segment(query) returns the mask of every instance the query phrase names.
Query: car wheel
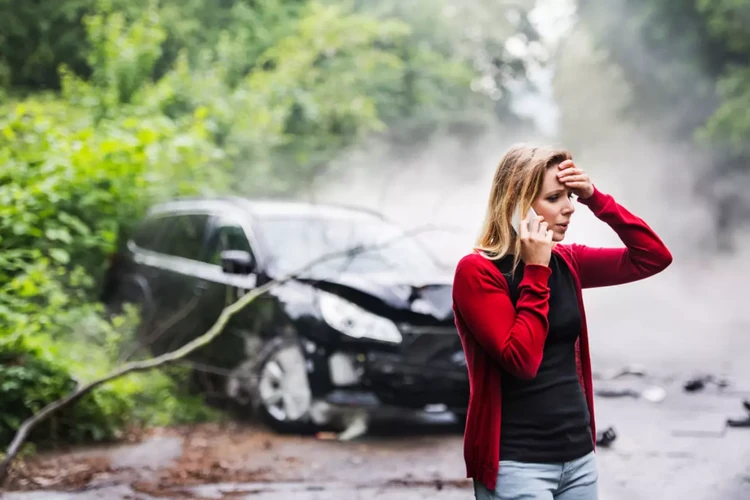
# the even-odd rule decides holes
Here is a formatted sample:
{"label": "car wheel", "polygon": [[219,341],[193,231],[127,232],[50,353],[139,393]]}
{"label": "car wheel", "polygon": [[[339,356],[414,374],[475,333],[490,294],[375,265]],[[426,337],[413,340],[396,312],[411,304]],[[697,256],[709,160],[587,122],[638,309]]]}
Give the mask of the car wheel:
{"label": "car wheel", "polygon": [[264,423],[278,432],[308,433],[315,429],[310,417],[310,411],[312,407],[312,392],[310,388],[305,359],[299,344],[291,340],[274,339],[264,346],[256,362],[245,366],[236,376],[230,376],[228,393],[238,403],[250,402]]}

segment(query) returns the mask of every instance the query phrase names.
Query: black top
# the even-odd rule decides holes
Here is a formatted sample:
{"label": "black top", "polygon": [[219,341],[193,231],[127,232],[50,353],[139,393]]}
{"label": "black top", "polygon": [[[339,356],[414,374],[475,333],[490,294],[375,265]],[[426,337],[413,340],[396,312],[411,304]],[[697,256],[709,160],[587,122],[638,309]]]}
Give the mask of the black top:
{"label": "black top", "polygon": [[[503,369],[502,378],[502,421],[500,444],[500,459],[538,463],[563,462],[580,458],[593,450],[593,441],[590,429],[590,416],[583,391],[578,378],[576,366],[575,347],[582,326],[575,285],[570,271],[563,259],[553,253],[550,262],[549,330],[544,348],[543,359],[537,375],[533,380],[518,379]],[[512,279],[509,273],[512,263],[512,256],[495,262],[508,279],[514,305],[518,296],[517,286],[523,276],[523,265],[521,261]]]}

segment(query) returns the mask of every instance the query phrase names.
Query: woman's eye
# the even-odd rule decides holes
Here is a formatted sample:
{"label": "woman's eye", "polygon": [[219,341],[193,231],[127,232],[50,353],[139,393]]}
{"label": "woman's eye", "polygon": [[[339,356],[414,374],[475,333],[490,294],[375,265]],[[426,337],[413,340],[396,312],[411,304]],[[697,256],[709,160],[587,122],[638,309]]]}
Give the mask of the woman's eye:
{"label": "woman's eye", "polygon": [[559,196],[557,195],[555,195],[548,198],[548,201],[553,202],[558,200],[559,198]]}

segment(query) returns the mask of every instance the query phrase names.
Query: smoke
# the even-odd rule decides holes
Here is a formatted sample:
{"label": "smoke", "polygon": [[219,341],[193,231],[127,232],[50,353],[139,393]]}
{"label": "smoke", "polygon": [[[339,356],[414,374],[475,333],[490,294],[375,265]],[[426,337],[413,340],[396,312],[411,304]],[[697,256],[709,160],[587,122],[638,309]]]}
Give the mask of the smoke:
{"label": "smoke", "polygon": [[448,137],[442,137],[423,149],[406,156],[385,148],[374,147],[348,156],[344,160],[347,165],[346,175],[335,182],[329,182],[315,194],[320,201],[349,204],[377,210],[409,230],[432,226],[439,230],[419,234],[421,238],[439,260],[450,266],[460,257],[470,251],[484,214],[484,200],[488,194],[493,162],[502,154],[502,145],[488,137],[476,140],[468,148],[459,140]]}
{"label": "smoke", "polygon": [[[675,144],[621,118],[621,111],[633,97],[619,72],[596,47],[589,35],[578,28],[568,32],[554,66],[537,73],[542,90],[535,99],[523,95],[520,110],[544,122],[536,136],[517,134],[500,126],[467,143],[465,139],[442,136],[423,148],[406,153],[375,140],[339,158],[345,175],[323,181],[314,188],[316,201],[343,203],[378,210],[407,229],[432,224],[446,229],[421,236],[451,273],[457,259],[469,252],[482,222],[494,167],[507,147],[518,141],[560,144],[571,149],[578,164],[587,170],[598,187],[650,224],[667,244],[676,259],[667,271],[641,282],[584,292],[595,368],[602,369],[635,362],[645,364],[652,372],[685,376],[702,371],[732,375],[739,379],[750,375],[750,336],[744,335],[750,325],[750,317],[745,312],[744,277],[750,265],[747,250],[730,255],[713,252],[714,217],[708,205],[694,193],[695,178],[704,174],[705,158],[689,144]],[[569,232],[569,240],[600,247],[621,244],[614,232],[591,214],[585,206],[579,205]],[[561,2],[559,12],[570,13]]]}

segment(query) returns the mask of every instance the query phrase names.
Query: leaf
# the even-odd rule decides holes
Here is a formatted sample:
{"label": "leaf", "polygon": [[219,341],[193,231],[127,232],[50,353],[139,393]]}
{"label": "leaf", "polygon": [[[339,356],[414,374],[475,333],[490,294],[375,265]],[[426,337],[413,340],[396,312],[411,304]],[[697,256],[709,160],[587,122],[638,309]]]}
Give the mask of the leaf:
{"label": "leaf", "polygon": [[22,222],[17,222],[13,224],[13,233],[16,235],[22,235],[26,234],[29,228],[30,227],[26,224]]}
{"label": "leaf", "polygon": [[65,229],[49,229],[45,231],[45,235],[49,240],[56,241],[60,241],[69,244],[73,242],[73,239],[69,232]]}
{"label": "leaf", "polygon": [[85,236],[90,234],[90,230],[88,226],[82,222],[79,218],[64,212],[60,213],[58,217],[61,222],[69,226],[73,229],[80,234]]}
{"label": "leaf", "polygon": [[25,279],[19,283],[13,285],[19,287],[19,296],[24,298],[33,297],[39,295],[39,288],[36,284],[32,279]]}
{"label": "leaf", "polygon": [[70,261],[70,256],[68,252],[62,249],[58,248],[50,249],[50,256],[55,260],[62,264],[68,264]]}

